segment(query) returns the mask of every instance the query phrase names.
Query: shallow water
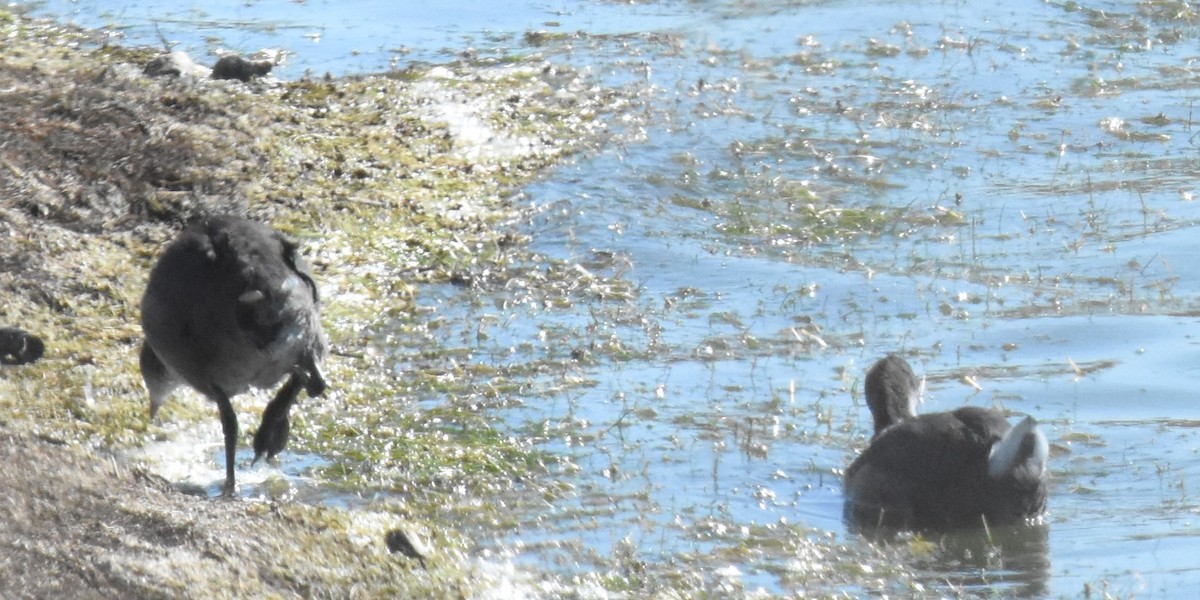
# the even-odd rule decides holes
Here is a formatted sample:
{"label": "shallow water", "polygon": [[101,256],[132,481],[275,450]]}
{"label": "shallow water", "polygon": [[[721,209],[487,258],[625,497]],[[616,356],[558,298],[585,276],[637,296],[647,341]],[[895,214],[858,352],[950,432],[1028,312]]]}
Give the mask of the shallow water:
{"label": "shallow water", "polygon": [[[870,418],[860,400],[862,371],[885,352],[903,349],[928,381],[924,412],[974,404],[1037,416],[1052,445],[1050,511],[1045,527],[998,535],[999,559],[974,539],[947,541],[972,549],[973,560],[917,564],[928,587],[1035,596],[1075,596],[1089,586],[1121,595],[1185,595],[1200,586],[1195,482],[1200,474],[1200,411],[1189,384],[1200,370],[1195,185],[1196,16],[1178,3],[761,2],[528,2],[488,11],[479,3],[231,2],[166,12],[140,3],[46,2],[45,9],[88,25],[115,24],[135,43],[155,43],[158,29],[197,56],[215,48],[284,48],[291,54],[278,76],[384,70],[416,61],[540,52],[633,91],[644,101],[614,124],[620,136],[604,151],[574,161],[520,192],[539,211],[525,226],[537,252],[631,281],[637,292],[627,300],[590,300],[556,310],[455,301],[470,292],[451,287],[423,291],[421,304],[446,317],[445,344],[462,344],[485,315],[497,325],[473,348],[472,359],[492,365],[532,360],[570,348],[622,348],[622,359],[602,351],[582,371],[595,385],[558,394],[533,392],[497,417],[578,466],[558,474],[576,490],[487,545],[517,549],[522,564],[569,573],[601,568],[627,553],[649,562],[685,563],[706,574],[732,563],[741,586],[777,592],[809,590],[792,556],[756,544],[792,527],[861,544],[841,523],[840,473],[869,435]],[[522,34],[538,30],[583,34],[532,49]]]}

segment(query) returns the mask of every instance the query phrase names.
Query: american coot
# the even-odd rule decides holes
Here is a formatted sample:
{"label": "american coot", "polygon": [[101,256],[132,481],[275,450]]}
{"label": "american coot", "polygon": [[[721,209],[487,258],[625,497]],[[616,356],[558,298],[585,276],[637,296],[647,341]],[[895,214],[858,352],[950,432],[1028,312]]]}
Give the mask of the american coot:
{"label": "american coot", "polygon": [[139,364],[149,393],[151,419],[178,385],[187,384],[218,404],[224,437],[226,465],[225,494],[235,492],[234,460],[239,427],[230,399],[252,387],[272,387],[288,375],[288,380],[265,409],[253,442],[255,461],[265,455],[269,460],[283,449],[290,433],[289,412],[303,387],[311,397],[322,394],[326,386],[320,367],[328,349],[319,320],[319,296],[311,273],[294,243],[277,231],[259,223],[239,218],[210,216],[188,227],[165,249],[152,270],[141,304],[144,339]]}
{"label": "american coot", "polygon": [[1013,428],[999,411],[971,407],[917,416],[914,409],[920,386],[906,360],[891,354],[873,365],[866,375],[865,395],[874,419],[875,434],[868,448],[848,467],[845,477],[845,517],[854,530],[870,531],[881,527],[924,530],[1013,523],[1043,514],[1046,503],[1045,474],[1049,448],[1033,417],[1027,417]]}

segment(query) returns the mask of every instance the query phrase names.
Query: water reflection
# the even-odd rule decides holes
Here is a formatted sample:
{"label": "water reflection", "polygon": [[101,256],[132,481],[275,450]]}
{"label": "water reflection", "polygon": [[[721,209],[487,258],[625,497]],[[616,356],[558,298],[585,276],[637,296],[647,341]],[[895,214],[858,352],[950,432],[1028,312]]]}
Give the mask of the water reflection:
{"label": "water reflection", "polygon": [[917,556],[912,562],[918,573],[918,578],[931,587],[948,586],[952,589],[999,592],[1006,597],[1040,597],[1047,593],[1051,571],[1049,525],[1041,522],[1016,524],[998,527],[961,529],[947,532],[914,534],[893,529],[865,527],[862,523],[847,522],[850,531],[878,543],[908,550]]}
{"label": "water reflection", "polygon": [[955,565],[953,561],[958,561],[957,573],[950,572],[950,581],[966,587],[990,587],[1012,585],[1011,592],[1022,597],[1034,597],[1046,594],[1051,565],[1049,553],[1049,526],[1045,524],[1019,524],[990,530],[990,537],[982,530],[947,535],[942,542],[943,553],[942,568]]}

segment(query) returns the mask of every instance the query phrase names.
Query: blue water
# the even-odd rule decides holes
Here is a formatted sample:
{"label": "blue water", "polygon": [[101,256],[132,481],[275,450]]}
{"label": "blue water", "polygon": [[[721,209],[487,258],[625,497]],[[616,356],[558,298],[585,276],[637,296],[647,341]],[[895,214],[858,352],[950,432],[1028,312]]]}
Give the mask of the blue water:
{"label": "blue water", "polygon": [[[540,326],[558,327],[591,341],[617,340],[641,354],[632,361],[599,361],[584,374],[599,383],[550,402],[538,396],[502,417],[517,431],[569,420],[591,440],[583,445],[549,434],[544,449],[572,456],[579,469],[566,475],[579,491],[524,522],[517,537],[526,542],[574,539],[604,556],[628,538],[652,561],[736,545],[736,536],[704,536],[708,523],[747,527],[786,522],[843,537],[839,473],[871,426],[857,391],[869,362],[898,347],[920,352],[914,368],[929,378],[924,412],[972,404],[1036,415],[1052,444],[1050,510],[1043,538],[1022,539],[998,578],[969,566],[925,565],[931,586],[947,580],[1002,595],[1076,596],[1088,585],[1124,596],[1188,596],[1200,587],[1195,481],[1200,477],[1200,408],[1192,392],[1200,367],[1195,185],[1193,24],[1155,19],[1132,3],[725,2],[709,0],[631,4],[604,2],[223,2],[164,9],[150,3],[46,2],[42,10],[88,26],[112,25],[131,43],[157,44],[159,33],[201,59],[219,50],[286,49],[278,77],[371,72],[460,58],[542,54],[641,95],[627,119],[618,120],[619,143],[565,165],[522,191],[524,199],[546,209],[525,225],[537,253],[586,264],[601,250],[623,258],[622,276],[636,286],[628,311],[645,318],[587,328],[592,303],[549,313],[522,307],[487,310],[503,318],[476,360],[528,360],[553,350],[532,343]],[[897,207],[894,226],[873,234],[814,240],[803,235],[810,210],[843,210]],[[777,575],[783,556],[740,564],[747,588],[802,591]],[[586,571],[589,563],[532,552],[522,560],[538,568]],[[527,47],[524,32],[586,32],[562,45]],[[453,318],[469,312],[430,289],[424,304]]]}

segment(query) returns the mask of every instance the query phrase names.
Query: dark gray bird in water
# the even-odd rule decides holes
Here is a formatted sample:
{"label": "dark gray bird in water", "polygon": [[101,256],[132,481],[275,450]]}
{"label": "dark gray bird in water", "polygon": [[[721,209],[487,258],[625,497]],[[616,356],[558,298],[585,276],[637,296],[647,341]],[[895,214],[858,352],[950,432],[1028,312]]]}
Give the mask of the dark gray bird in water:
{"label": "dark gray bird in water", "polygon": [[285,447],[290,431],[289,412],[303,388],[310,397],[321,395],[327,386],[320,369],[327,352],[327,343],[319,319],[319,298],[316,283],[296,244],[274,229],[244,218],[210,216],[186,228],[164,251],[153,268],[140,306],[145,340],[140,353],[140,366],[150,399],[151,419],[172,391],[182,383],[192,387],[217,404],[224,436],[226,467],[225,494],[235,493],[234,464],[239,425],[230,399],[252,387],[268,388],[288,379],[266,407],[254,438],[255,462],[265,455],[269,460]]}
{"label": "dark gray bird in water", "polygon": [[845,516],[853,529],[869,533],[880,528],[934,530],[974,526],[1007,524],[1043,514],[1047,496],[1045,476],[1049,445],[1032,417],[1027,417],[1013,427],[1000,411],[971,407],[917,416],[914,410],[920,387],[906,360],[891,354],[877,362],[867,373],[864,392],[874,419],[875,433],[870,446],[848,467],[845,477]]}

